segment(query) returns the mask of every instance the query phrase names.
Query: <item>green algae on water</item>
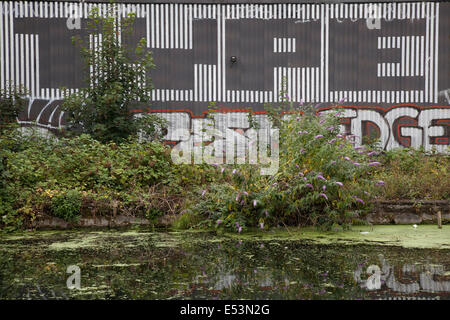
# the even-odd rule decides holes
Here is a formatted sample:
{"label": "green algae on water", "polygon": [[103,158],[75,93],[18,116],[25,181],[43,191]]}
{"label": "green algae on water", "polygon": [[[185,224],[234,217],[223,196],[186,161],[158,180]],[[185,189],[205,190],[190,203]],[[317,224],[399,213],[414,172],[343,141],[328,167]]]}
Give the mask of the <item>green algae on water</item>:
{"label": "green algae on water", "polygon": [[[396,280],[406,283],[419,280],[421,270],[442,270],[435,281],[450,281],[449,225],[440,230],[436,227],[419,225],[416,229],[411,226],[391,226],[355,227],[345,232],[320,232],[313,228],[274,229],[266,232],[252,231],[241,234],[197,230],[192,232],[151,231],[145,228],[96,231],[83,230],[44,232],[34,232],[21,235],[4,235],[0,237],[0,299],[54,299],[53,292],[57,298],[68,299],[286,299],[376,299],[389,297],[397,295],[385,284],[378,290],[368,292],[361,287],[367,277],[366,270],[369,266],[387,263]],[[66,285],[67,267],[73,265],[79,266],[81,271],[81,290],[69,290]],[[447,299],[450,293],[440,292],[431,293],[422,290],[417,293],[425,297]],[[417,270],[403,278],[402,270]],[[355,281],[355,274],[358,270],[360,280]]]}

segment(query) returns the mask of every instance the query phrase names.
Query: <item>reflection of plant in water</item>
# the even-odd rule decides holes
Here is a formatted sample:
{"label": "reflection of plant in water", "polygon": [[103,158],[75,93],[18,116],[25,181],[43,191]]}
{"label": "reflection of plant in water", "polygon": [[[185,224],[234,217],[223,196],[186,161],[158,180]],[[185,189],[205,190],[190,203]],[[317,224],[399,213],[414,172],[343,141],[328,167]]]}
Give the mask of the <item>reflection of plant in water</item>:
{"label": "reflection of plant in water", "polygon": [[62,291],[54,291],[53,289],[47,288],[38,284],[32,285],[25,285],[19,290],[18,295],[20,297],[25,297],[25,299],[42,300],[59,300],[63,299],[67,300],[68,298],[66,294]]}

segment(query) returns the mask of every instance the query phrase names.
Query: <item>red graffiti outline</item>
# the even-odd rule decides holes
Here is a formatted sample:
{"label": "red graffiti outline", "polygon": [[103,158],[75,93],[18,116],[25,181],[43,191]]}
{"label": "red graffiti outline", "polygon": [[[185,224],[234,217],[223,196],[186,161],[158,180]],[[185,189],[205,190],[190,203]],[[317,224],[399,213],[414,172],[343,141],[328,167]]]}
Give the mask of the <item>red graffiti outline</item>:
{"label": "red graffiti outline", "polygon": [[[171,113],[184,112],[190,114],[190,118],[204,118],[208,113],[219,112],[223,113],[236,112],[251,112],[254,114],[266,114],[266,111],[253,111],[248,108],[227,108],[222,107],[212,110],[207,110],[198,115],[194,114],[192,110],[186,109],[165,109],[155,110],[147,109],[149,110],[137,109],[131,110],[132,113]],[[316,112],[316,114],[322,111],[341,108],[345,109],[374,109],[386,113],[394,108],[405,107],[412,107],[420,110],[433,109],[449,109],[450,106],[423,106],[412,104],[400,104],[396,105],[393,105],[387,108],[376,106],[366,106],[344,105],[332,106],[319,108]],[[415,121],[415,125],[402,124],[397,126],[397,136],[407,140],[410,146],[412,138],[400,135],[400,127],[417,127],[417,120],[411,117],[403,116],[398,119],[409,118]],[[442,144],[444,145],[449,144],[449,137],[435,137],[435,144]],[[450,120],[445,119],[437,120],[437,124],[442,125],[450,125]],[[340,120],[341,124],[350,124],[350,118],[341,118]],[[167,143],[176,144],[177,141],[166,140]],[[284,114],[293,112],[283,112]],[[404,144],[400,141],[399,141],[402,145]]]}
{"label": "red graffiti outline", "polygon": [[[440,136],[442,137],[435,137],[434,142],[436,143],[434,144],[446,145],[450,144],[449,142],[449,138],[448,137],[444,137]],[[436,123],[437,125],[448,126],[450,127],[450,119],[440,119],[436,121]]]}
{"label": "red graffiti outline", "polygon": [[381,131],[378,125],[372,121],[368,120],[367,122],[366,120],[366,133],[367,133],[371,132],[369,130],[369,126],[371,126],[375,128],[376,131],[377,129],[377,135],[380,136],[381,136]]}
{"label": "red graffiti outline", "polygon": [[[401,128],[404,127],[413,127],[418,128],[417,125],[417,120],[414,118],[407,116],[400,116],[402,117],[398,118],[397,132],[397,136],[399,141],[402,146],[403,144],[400,138],[405,139],[408,143],[409,144],[405,147],[410,147],[411,145],[411,137],[407,136],[403,136],[401,133]],[[414,121],[414,124],[401,124],[401,120],[403,119],[409,119]]]}
{"label": "red graffiti outline", "polygon": [[436,124],[441,125],[443,125],[450,126],[450,119],[440,119],[436,121]]}

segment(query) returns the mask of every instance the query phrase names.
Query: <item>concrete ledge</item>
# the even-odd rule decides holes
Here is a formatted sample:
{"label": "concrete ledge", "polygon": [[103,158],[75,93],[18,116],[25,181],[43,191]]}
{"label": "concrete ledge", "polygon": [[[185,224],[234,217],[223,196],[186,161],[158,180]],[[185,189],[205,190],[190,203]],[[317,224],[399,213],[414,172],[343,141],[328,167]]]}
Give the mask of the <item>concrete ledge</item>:
{"label": "concrete ledge", "polygon": [[[374,203],[373,211],[366,216],[367,221],[372,224],[384,225],[389,224],[396,224],[400,225],[409,224],[437,224],[437,212],[441,211],[442,223],[450,223],[450,201],[443,200],[435,201],[426,200],[422,201],[399,200],[397,201],[379,201]],[[147,225],[170,226],[176,216],[171,215],[163,216],[154,222],[144,218],[124,215],[83,217],[76,223],[69,223],[62,219],[55,217],[46,215],[37,220],[32,223],[32,227],[36,229],[66,229],[76,227],[119,227],[133,225]]]}
{"label": "concrete ledge", "polygon": [[70,223],[58,217],[46,216],[38,220],[33,223],[33,228],[40,229],[66,229],[76,227],[119,227],[131,225],[148,225],[152,224],[150,221],[144,218],[135,217],[131,216],[118,215],[115,217],[106,217],[104,216],[87,218],[85,217],[79,219],[78,223]]}

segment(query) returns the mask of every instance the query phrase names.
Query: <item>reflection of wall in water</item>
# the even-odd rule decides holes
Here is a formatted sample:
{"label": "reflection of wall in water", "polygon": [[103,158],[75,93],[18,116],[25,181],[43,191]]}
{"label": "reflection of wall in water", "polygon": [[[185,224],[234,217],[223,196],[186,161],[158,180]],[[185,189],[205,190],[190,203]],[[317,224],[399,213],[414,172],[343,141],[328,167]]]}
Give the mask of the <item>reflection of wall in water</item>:
{"label": "reflection of wall in water", "polygon": [[[419,292],[438,293],[450,293],[450,280],[436,280],[434,276],[439,276],[444,277],[444,279],[448,278],[443,265],[437,265],[407,264],[403,265],[400,275],[400,277],[396,277],[394,267],[389,265],[384,258],[381,258],[382,267],[375,265],[371,265],[364,271],[361,265],[354,273],[354,278],[362,287],[368,290],[376,290],[380,289],[384,283],[390,290],[401,293],[410,294]],[[403,277],[408,278],[408,276],[412,276],[419,281],[404,280]],[[367,280],[360,279],[365,272],[369,276]]]}

